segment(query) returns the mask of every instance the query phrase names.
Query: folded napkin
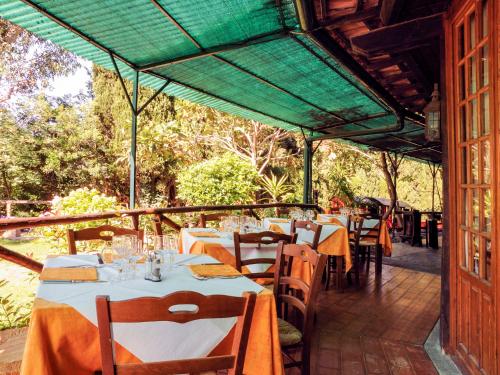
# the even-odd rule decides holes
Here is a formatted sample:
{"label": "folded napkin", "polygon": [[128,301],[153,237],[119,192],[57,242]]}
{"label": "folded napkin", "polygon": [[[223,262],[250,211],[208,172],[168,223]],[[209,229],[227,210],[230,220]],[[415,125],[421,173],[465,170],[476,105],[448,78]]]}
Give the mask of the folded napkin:
{"label": "folded napkin", "polygon": [[221,237],[218,233],[208,232],[189,232],[189,234],[195,237],[215,238],[219,238]]}
{"label": "folded napkin", "polygon": [[188,265],[194,277],[206,278],[231,277],[239,277],[243,275],[232,267],[228,265],[220,264],[200,264],[196,265]]}
{"label": "folded napkin", "polygon": [[74,267],[70,268],[56,268],[52,267],[50,268],[44,268],[39,278],[43,281],[98,281],[97,270],[98,269],[89,267],[81,268]]}
{"label": "folded napkin", "polygon": [[276,218],[274,219],[269,219],[269,222],[274,223],[287,223],[291,221],[288,219],[284,219]]}
{"label": "folded napkin", "polygon": [[76,255],[66,255],[52,256],[48,256],[44,263],[44,267],[47,268],[76,267],[91,266],[95,266],[99,264],[98,256],[94,254],[78,254]]}

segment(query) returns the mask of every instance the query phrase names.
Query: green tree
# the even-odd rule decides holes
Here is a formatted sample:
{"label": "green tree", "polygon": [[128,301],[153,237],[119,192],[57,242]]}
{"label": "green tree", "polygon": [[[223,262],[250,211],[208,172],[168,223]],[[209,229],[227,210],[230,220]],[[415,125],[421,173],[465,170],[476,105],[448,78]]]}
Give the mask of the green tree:
{"label": "green tree", "polygon": [[28,96],[38,92],[42,88],[46,86],[50,80],[56,76],[63,76],[75,70],[79,66],[76,56],[56,45],[40,38],[20,27],[0,18],[0,74],[1,78],[0,91],[0,108],[7,107],[10,101],[17,96]]}
{"label": "green tree", "polygon": [[197,164],[192,165],[180,173],[178,177],[178,196],[190,205],[217,205],[240,204],[252,202],[254,193],[258,189],[257,182],[258,175],[252,165],[231,154],[226,154]]}

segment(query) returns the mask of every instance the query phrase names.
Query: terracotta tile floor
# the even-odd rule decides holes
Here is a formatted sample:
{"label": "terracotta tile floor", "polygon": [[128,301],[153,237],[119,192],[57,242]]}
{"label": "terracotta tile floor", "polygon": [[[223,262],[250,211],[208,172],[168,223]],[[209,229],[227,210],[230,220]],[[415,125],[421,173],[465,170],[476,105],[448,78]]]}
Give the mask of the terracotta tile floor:
{"label": "terracotta tile floor", "polygon": [[[368,278],[362,279],[361,289],[348,288],[342,293],[332,290],[321,292],[318,301],[318,310],[312,351],[312,374],[346,375],[357,374],[389,374],[393,375],[414,374],[419,375],[438,374],[423,347],[424,342],[438,319],[440,304],[440,276],[384,265],[380,279],[376,280],[372,268]],[[289,374],[299,373],[291,370]]]}

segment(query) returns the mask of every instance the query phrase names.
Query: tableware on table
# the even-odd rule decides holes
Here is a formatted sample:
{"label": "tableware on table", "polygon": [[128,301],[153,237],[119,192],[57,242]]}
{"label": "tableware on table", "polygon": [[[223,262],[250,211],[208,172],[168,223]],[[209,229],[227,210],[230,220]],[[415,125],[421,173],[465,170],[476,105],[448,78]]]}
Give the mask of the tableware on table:
{"label": "tableware on table", "polygon": [[311,221],[315,218],[315,211],[309,209],[304,212],[305,219]]}
{"label": "tableware on table", "polygon": [[291,208],[289,212],[289,215],[290,219],[295,220],[303,220],[305,217],[304,211],[302,209],[298,208]]}
{"label": "tableware on table", "polygon": [[173,267],[175,254],[179,253],[178,252],[178,239],[176,235],[163,235],[159,236],[155,236],[154,245],[154,251],[160,261],[162,271],[170,271]]}
{"label": "tableware on table", "polygon": [[135,251],[137,244],[137,237],[132,235],[124,235],[122,236],[113,236],[112,241],[112,248],[113,252],[116,257],[116,262],[118,266],[119,275],[118,280],[126,280],[133,277],[132,271],[134,270],[132,265],[133,261],[132,257]]}

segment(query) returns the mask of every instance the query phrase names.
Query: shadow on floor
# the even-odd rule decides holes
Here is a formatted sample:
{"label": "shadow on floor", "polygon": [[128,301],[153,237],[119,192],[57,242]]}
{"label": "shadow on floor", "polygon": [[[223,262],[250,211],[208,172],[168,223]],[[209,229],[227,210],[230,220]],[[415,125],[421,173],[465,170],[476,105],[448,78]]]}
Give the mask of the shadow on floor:
{"label": "shadow on floor", "polygon": [[437,250],[431,249],[424,246],[420,247],[413,247],[406,243],[393,243],[392,257],[383,257],[383,264],[400,267],[417,271],[431,273],[437,275],[441,275],[441,256],[442,254],[441,247]]}

